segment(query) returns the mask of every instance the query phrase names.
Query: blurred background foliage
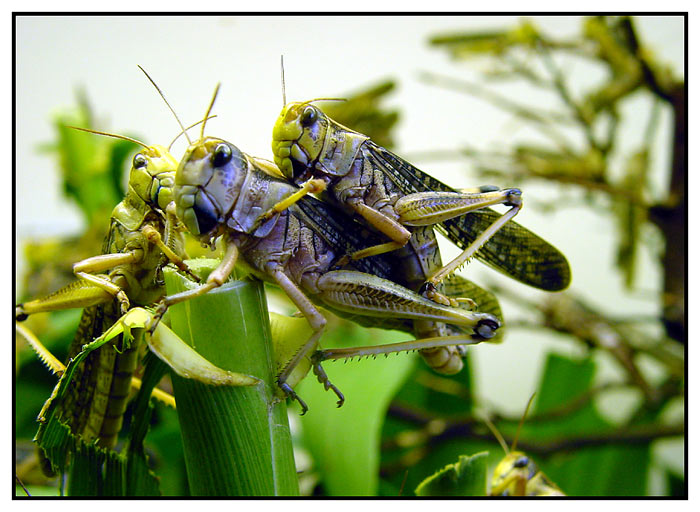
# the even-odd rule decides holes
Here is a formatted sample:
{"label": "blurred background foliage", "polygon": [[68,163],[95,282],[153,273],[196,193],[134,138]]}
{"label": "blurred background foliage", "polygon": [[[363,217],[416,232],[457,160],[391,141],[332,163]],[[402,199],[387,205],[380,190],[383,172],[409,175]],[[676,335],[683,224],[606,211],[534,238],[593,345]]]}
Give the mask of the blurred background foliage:
{"label": "blurred background foliage", "polygon": [[[531,298],[495,283],[484,283],[504,302],[516,303],[524,315],[509,319],[505,345],[524,330],[555,333],[560,340],[580,346],[580,358],[550,352],[538,379],[535,401],[517,443],[566,494],[578,496],[642,496],[657,492],[669,496],[688,496],[682,460],[671,463],[658,455],[658,446],[669,440],[684,439],[685,426],[686,260],[686,87],[643,41],[630,17],[585,17],[579,35],[570,39],[552,39],[529,20],[503,31],[436,34],[428,43],[455,60],[455,77],[423,73],[422,81],[478,97],[510,113],[515,121],[538,131],[541,142],[511,140],[495,151],[470,146],[423,155],[424,159],[460,158],[481,180],[523,187],[537,180],[559,185],[563,201],[537,205],[543,213],[578,201],[604,214],[617,229],[617,269],[631,293],[644,277],[637,272],[640,247],[648,244],[664,279],[657,300],[661,317],[615,317],[583,300],[574,290]],[[354,495],[411,496],[423,480],[465,456],[484,452],[490,472],[504,453],[483,420],[486,415],[511,444],[521,417],[490,410],[473,385],[473,358],[467,357],[464,371],[452,377],[436,375],[413,354],[379,359],[327,366],[333,382],[350,398],[341,409],[335,409],[334,398],[311,377],[300,384],[299,392],[312,407],[302,418],[293,407],[290,415],[302,494],[323,496]],[[84,235],[68,240],[34,240],[24,248],[27,270],[20,300],[45,294],[72,280],[71,263],[99,252],[111,209],[123,196],[123,174],[134,148],[130,144],[67,129],[66,124],[100,129],[82,92],[76,108],[55,118],[57,141],[44,149],[56,152],[66,194],[80,206],[87,225]],[[17,475],[34,494],[56,494],[56,482],[43,479],[34,459],[31,440],[36,431],[35,416],[56,382],[21,342],[16,347],[15,425]],[[397,84],[389,80],[348,96],[348,101],[323,104],[330,116],[390,149],[400,113],[382,105]],[[157,404],[145,446],[164,495],[187,495],[187,486],[176,412]],[[63,359],[79,318],[79,310],[32,316],[29,326],[58,357]],[[353,346],[400,341],[401,334],[361,327],[332,316],[323,346]],[[641,95],[648,100],[644,135],[633,150],[620,150],[619,141],[625,128],[625,104]],[[603,79],[581,90],[568,83],[564,59],[583,59],[601,70]],[[597,408],[601,396],[613,401],[619,396],[633,397],[633,410],[622,422],[609,419]],[[537,95],[548,97],[545,108],[499,92],[499,85],[525,81]],[[650,164],[660,144],[671,155],[663,188],[649,179]],[[594,379],[601,352],[613,360],[619,377],[602,383]],[[656,129],[661,109],[671,110],[673,127],[672,139],[659,141]],[[459,68],[476,63],[483,69],[483,81],[475,83],[459,79]],[[270,299],[287,312],[294,312],[278,291],[269,288]]]}

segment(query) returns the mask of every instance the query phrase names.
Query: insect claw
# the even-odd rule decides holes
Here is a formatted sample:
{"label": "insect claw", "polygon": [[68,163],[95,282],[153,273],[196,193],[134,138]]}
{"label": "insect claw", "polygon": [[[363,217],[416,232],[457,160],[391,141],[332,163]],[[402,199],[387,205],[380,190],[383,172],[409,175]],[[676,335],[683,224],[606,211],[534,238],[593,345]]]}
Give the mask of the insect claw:
{"label": "insect claw", "polygon": [[330,389],[338,396],[337,407],[341,407],[345,400],[343,393],[334,385],[330,381],[321,364],[323,353],[322,351],[316,351],[311,358],[314,373],[317,377],[318,381],[324,385],[325,391]]}
{"label": "insect claw", "polygon": [[292,399],[297,401],[301,407],[302,410],[300,414],[302,416],[308,411],[308,407],[306,404],[294,391],[286,382],[280,381],[278,378],[277,383],[280,388],[284,392],[286,396]]}

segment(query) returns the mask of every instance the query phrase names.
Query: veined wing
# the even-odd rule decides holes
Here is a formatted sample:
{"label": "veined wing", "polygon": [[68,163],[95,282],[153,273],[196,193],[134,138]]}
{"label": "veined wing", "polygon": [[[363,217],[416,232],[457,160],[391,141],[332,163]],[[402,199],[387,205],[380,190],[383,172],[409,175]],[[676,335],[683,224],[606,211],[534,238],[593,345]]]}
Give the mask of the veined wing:
{"label": "veined wing", "polygon": [[[526,228],[511,220],[491,237],[475,254],[476,258],[510,277],[529,285],[548,291],[558,291],[566,288],[570,281],[570,268],[566,258],[559,250]],[[363,157],[370,159],[374,166],[386,174],[404,194],[431,191],[455,192],[455,190],[410,164],[396,155],[370,141],[365,141]],[[445,221],[437,229],[459,247],[464,250],[475,240],[477,236],[502,215],[489,208],[484,208],[459,217]]]}

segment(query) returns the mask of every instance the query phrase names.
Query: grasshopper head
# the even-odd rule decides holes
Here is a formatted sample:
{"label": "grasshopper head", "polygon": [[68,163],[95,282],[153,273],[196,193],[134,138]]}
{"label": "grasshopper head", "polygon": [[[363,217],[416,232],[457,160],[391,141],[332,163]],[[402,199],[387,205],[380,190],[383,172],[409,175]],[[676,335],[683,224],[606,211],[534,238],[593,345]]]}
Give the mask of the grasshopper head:
{"label": "grasshopper head", "polygon": [[145,148],[133,157],[128,186],[137,196],[147,204],[165,210],[169,202],[173,200],[173,190],[175,174],[178,163],[165,148],[156,145]]}
{"label": "grasshopper head", "polygon": [[327,181],[344,176],[350,171],[363,143],[368,140],[368,137],[347,128],[334,121],[324,114],[321,109],[307,102],[289,104],[284,107],[273,129],[273,137],[272,148],[275,162],[286,178],[300,185],[312,178],[318,178]]}
{"label": "grasshopper head", "polygon": [[177,215],[191,233],[201,238],[213,238],[225,220],[227,214],[235,204],[248,168],[248,161],[240,150],[230,143],[217,138],[207,137],[192,144],[186,152],[177,169],[174,190]]}
{"label": "grasshopper head", "polygon": [[286,105],[277,120],[273,129],[273,135],[272,148],[275,162],[287,179],[297,182],[306,181],[308,173],[313,171],[324,149],[327,132],[330,127],[328,117],[318,108],[306,102],[302,103],[297,102]]}
{"label": "grasshopper head", "polygon": [[495,469],[491,484],[491,495],[500,495],[521,496],[525,495],[525,487],[527,482],[538,472],[538,468],[534,463],[525,453],[518,451],[510,451],[499,463]]}

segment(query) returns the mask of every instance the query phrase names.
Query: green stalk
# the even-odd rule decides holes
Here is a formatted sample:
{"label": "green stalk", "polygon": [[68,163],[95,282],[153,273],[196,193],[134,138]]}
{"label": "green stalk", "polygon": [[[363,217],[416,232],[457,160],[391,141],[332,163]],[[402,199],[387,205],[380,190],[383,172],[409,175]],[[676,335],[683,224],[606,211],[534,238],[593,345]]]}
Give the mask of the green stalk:
{"label": "green stalk", "polygon": [[[269,317],[262,282],[233,281],[200,297],[172,306],[170,310],[172,329],[201,355],[221,368],[258,377],[263,382],[255,386],[243,387],[210,386],[172,374],[174,391],[181,428],[189,486],[193,496],[261,496],[298,495],[298,485],[285,402],[275,399],[274,360],[270,338]],[[165,272],[168,295],[193,288],[194,283],[172,271]],[[192,260],[187,263],[198,275],[206,275],[219,263],[211,260]]]}

